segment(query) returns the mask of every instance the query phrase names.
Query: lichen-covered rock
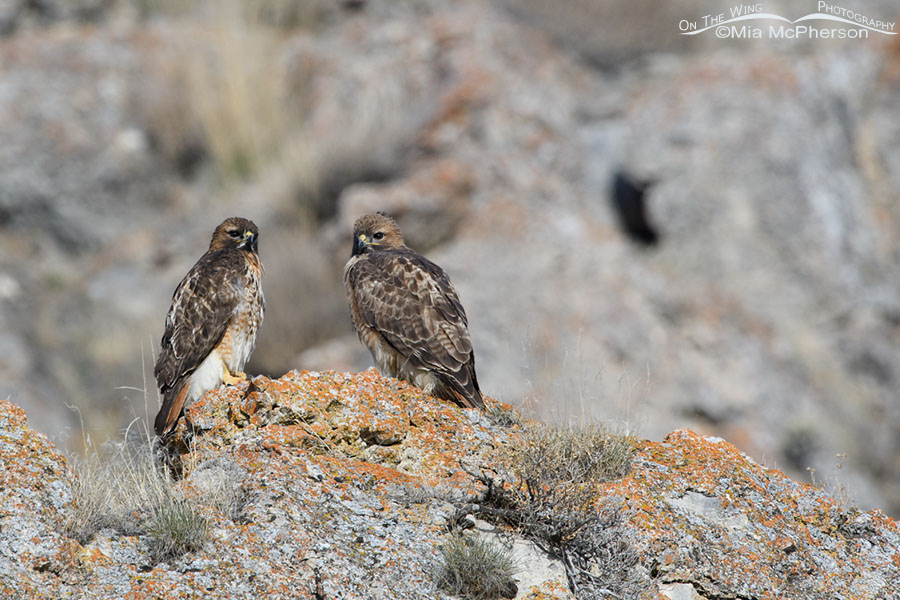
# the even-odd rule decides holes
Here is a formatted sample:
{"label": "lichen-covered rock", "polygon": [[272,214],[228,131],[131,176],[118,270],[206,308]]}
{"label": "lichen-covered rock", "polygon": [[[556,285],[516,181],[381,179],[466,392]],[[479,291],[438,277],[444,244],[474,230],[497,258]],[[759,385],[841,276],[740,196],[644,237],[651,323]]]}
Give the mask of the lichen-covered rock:
{"label": "lichen-covered rock", "polygon": [[897,523],[879,511],[865,513],[843,506],[822,491],[787,479],[781,472],[758,464],[723,439],[702,437],[688,430],[676,430],[661,443],[645,442],[637,454],[632,473],[610,489],[626,499],[635,536],[632,541],[641,549],[643,561],[667,598],[691,598],[687,585],[702,598],[894,598],[900,597],[900,533]]}
{"label": "lichen-covered rock", "polygon": [[[190,407],[175,433],[183,477],[176,489],[199,507],[209,524],[207,540],[200,549],[172,558],[154,557],[148,536],[103,529],[83,546],[66,535],[66,521],[74,517],[71,482],[64,460],[44,437],[28,429],[22,410],[0,402],[0,454],[3,468],[0,504],[0,598],[82,598],[138,600],[156,598],[447,599],[436,583],[443,545],[459,504],[472,499],[481,485],[474,473],[488,469],[519,435],[522,425],[508,425],[478,410],[464,410],[428,397],[418,389],[368,370],[360,374],[292,371],[277,380],[261,377],[209,393]],[[623,479],[603,485],[597,495],[623,499],[623,547],[630,546],[640,558],[635,570],[647,583],[645,598],[896,598],[896,582],[900,580],[900,534],[896,523],[879,512],[864,513],[844,507],[814,487],[795,483],[777,471],[757,464],[726,442],[679,429],[661,443],[638,442],[631,472]],[[478,521],[471,533],[511,546],[519,563],[518,598],[567,599],[580,597],[567,588],[564,565],[514,533]]]}
{"label": "lichen-covered rock", "polygon": [[46,437],[28,428],[24,411],[4,400],[0,404],[0,598],[48,598],[46,584],[48,580],[70,578],[79,549],[77,542],[66,537],[63,533],[71,495],[64,459],[55,450]]}
{"label": "lichen-covered rock", "polygon": [[[900,153],[900,46],[891,38],[738,47],[714,37],[679,35],[676,22],[703,14],[699,0],[641,10],[652,1],[440,0],[341,2],[264,2],[268,9],[232,15],[238,1],[216,10],[171,10],[171,3],[136,0],[0,0],[0,45],[0,183],[0,349],[0,393],[26,409],[35,428],[49,434],[78,423],[64,405],[78,405],[93,431],[116,432],[133,418],[120,386],[142,388],[173,288],[207,243],[214,215],[249,213],[261,227],[269,310],[249,370],[278,374],[293,367],[356,370],[372,363],[349,329],[341,275],[352,223],[363,212],[386,209],[398,218],[410,244],[449,272],[467,310],[483,390],[515,403],[527,399],[546,418],[584,414],[607,419],[640,412],[645,434],[657,440],[677,426],[725,437],[756,458],[767,456],[797,478],[809,467],[829,473],[836,453],[847,454],[841,474],[860,504],[900,516],[900,413],[895,399],[900,383],[900,205],[897,201]],[[656,249],[634,248],[610,208],[610,179],[623,169],[635,178],[656,180],[646,197],[648,216],[661,235]],[[257,149],[228,153],[261,164],[249,181],[215,171],[219,145],[245,140]],[[704,45],[705,51],[618,59],[629,50],[670,47],[667,41]],[[271,27],[279,12],[318,12],[328,5],[323,21]],[[866,2],[867,16],[890,21],[897,1]],[[564,381],[591,387],[589,402]],[[109,13],[111,18],[86,27],[77,22]]]}

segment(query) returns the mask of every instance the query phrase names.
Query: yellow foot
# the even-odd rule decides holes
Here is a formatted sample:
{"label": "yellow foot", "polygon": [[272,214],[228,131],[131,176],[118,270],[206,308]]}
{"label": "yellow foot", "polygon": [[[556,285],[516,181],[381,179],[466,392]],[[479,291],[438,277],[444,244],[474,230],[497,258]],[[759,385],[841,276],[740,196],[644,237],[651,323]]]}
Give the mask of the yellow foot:
{"label": "yellow foot", "polygon": [[226,369],[223,375],[223,382],[227,385],[236,385],[243,382],[247,380],[247,375],[244,373],[239,371],[233,374]]}

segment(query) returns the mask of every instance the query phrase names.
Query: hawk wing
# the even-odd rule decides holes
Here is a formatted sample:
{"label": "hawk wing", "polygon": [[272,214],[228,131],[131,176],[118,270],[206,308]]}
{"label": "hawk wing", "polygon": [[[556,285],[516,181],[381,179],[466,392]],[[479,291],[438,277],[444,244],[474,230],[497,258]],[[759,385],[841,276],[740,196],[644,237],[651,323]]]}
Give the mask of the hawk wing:
{"label": "hawk wing", "polygon": [[467,317],[456,292],[446,274],[440,267],[416,253],[406,250],[373,253],[356,264],[349,274],[351,285],[356,292],[359,317],[367,325],[375,329],[414,367],[427,369],[436,373],[457,398],[445,397],[467,406],[483,406],[475,375],[473,350],[467,327]]}
{"label": "hawk wing", "polygon": [[154,371],[158,385],[163,393],[163,404],[157,419],[157,430],[161,415],[164,426],[168,414],[191,374],[203,361],[222,339],[231,318],[240,301],[244,280],[242,269],[228,256],[220,252],[206,253],[188,273],[175,290],[171,306],[168,312],[160,352]]}

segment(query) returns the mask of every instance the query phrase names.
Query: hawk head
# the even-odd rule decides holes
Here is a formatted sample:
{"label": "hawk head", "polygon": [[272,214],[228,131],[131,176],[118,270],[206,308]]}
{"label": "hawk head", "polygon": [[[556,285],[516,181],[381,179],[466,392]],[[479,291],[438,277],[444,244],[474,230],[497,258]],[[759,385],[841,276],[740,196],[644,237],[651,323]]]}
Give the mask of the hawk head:
{"label": "hawk head", "polygon": [[377,250],[402,247],[405,245],[403,237],[398,225],[391,217],[379,212],[374,214],[364,215],[356,220],[353,230],[353,238],[352,257]]}
{"label": "hawk head", "polygon": [[243,249],[254,253],[258,252],[258,242],[259,232],[257,226],[250,220],[238,217],[231,217],[222,222],[214,231],[208,251],[215,251],[232,248]]}

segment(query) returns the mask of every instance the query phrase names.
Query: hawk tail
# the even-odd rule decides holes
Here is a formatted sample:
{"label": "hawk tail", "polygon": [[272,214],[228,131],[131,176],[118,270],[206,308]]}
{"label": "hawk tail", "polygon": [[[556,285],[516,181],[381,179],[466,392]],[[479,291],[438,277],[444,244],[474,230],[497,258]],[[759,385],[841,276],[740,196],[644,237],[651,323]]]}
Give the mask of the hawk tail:
{"label": "hawk tail", "polygon": [[[170,388],[164,392],[164,399],[159,411],[155,419],[155,431],[157,435],[161,437],[171,431],[174,427],[185,403],[188,391],[190,387],[190,380],[182,383],[181,387]],[[173,393],[178,390],[177,394]]]}
{"label": "hawk tail", "polygon": [[455,397],[452,401],[465,408],[475,408],[484,409],[485,407],[482,396],[479,390],[475,389],[473,394],[469,396],[464,395],[457,391],[453,390]]}
{"label": "hawk tail", "polygon": [[439,378],[441,382],[440,389],[437,395],[464,408],[475,408],[484,409],[485,407],[482,395],[479,388],[473,364],[464,365],[460,371],[455,373],[441,374]]}

